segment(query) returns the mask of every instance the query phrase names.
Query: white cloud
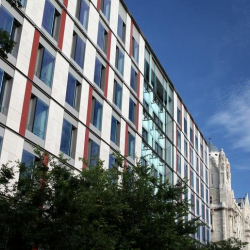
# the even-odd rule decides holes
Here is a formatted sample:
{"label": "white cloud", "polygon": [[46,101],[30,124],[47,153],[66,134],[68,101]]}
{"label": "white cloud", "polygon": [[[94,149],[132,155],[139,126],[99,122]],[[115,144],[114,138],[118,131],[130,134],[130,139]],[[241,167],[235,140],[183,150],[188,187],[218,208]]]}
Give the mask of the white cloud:
{"label": "white cloud", "polygon": [[236,167],[232,167],[235,169],[245,171],[250,171],[250,167],[248,166],[234,166]]}
{"label": "white cloud", "polygon": [[241,149],[247,152],[250,152],[250,80],[246,80],[243,84],[238,85],[237,88],[230,88],[229,90],[225,91],[221,98],[220,106],[218,111],[212,116],[208,125],[216,129],[220,128],[223,132],[226,137],[231,141],[231,149]]}

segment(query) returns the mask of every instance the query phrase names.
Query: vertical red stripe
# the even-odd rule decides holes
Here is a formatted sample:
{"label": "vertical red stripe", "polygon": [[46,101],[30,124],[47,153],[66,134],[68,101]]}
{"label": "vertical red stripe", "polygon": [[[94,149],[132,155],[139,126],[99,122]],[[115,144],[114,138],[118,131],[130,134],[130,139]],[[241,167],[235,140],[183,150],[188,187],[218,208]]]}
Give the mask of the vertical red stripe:
{"label": "vertical red stripe", "polygon": [[106,67],[105,82],[104,95],[107,99],[108,87],[109,73],[109,65],[107,65]]}
{"label": "vertical red stripe", "polygon": [[132,45],[133,31],[133,22],[131,19],[131,27],[130,40],[130,58],[132,55]]}
{"label": "vertical red stripe", "polygon": [[[63,41],[65,28],[66,15],[66,11],[64,10],[62,10],[61,19],[60,29],[59,33],[58,44],[59,49],[62,50]],[[66,2],[68,0],[64,1]]]}
{"label": "vertical red stripe", "polygon": [[[92,96],[93,90],[92,86],[89,86],[89,90],[88,105],[87,115],[86,124],[85,140],[84,147],[84,151],[83,156],[86,160],[88,156],[88,152],[89,136],[89,130],[91,115],[92,100]],[[87,168],[86,167],[85,163],[84,165],[83,163],[83,169]]]}
{"label": "vertical red stripe", "polygon": [[68,0],[64,0],[63,2],[65,7],[67,8],[68,4]]}
{"label": "vertical red stripe", "polygon": [[[32,82],[28,80],[26,84],[26,88],[25,90],[23,106],[21,120],[20,125],[19,132],[23,137],[25,134],[26,129],[28,114],[29,109],[29,105],[31,94],[32,86]],[[30,62],[29,66],[28,77],[33,80],[35,71],[36,61],[40,36],[40,34],[37,29],[36,31],[35,29],[33,43],[31,54]]]}
{"label": "vertical red stripe", "polygon": [[100,11],[101,5],[101,0],[97,0],[97,7],[98,11]]}
{"label": "vertical red stripe", "polygon": [[40,36],[40,35],[39,31],[35,29],[33,43],[31,54],[30,62],[29,66],[28,77],[33,80],[35,69],[37,55],[39,42]]}

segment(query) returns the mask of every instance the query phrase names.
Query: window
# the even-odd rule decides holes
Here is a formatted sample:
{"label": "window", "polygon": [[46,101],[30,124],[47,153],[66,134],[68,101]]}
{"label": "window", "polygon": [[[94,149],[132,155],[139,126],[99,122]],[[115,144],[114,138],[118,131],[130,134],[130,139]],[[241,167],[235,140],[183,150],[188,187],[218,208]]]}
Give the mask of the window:
{"label": "window", "polygon": [[209,223],[209,211],[210,210],[206,209],[206,221],[208,225]]}
{"label": "window", "polygon": [[200,209],[199,204],[199,200],[197,198],[196,203],[196,213],[199,217],[200,211],[200,210],[199,207]]}
{"label": "window", "polygon": [[111,0],[101,0],[101,10],[104,15],[105,16],[108,21],[110,17],[110,10],[111,4]]}
{"label": "window", "polygon": [[69,73],[68,76],[67,88],[66,93],[66,102],[71,106],[78,111],[79,111],[80,100],[81,90],[81,85],[72,74]]}
{"label": "window", "polygon": [[146,141],[148,141],[148,133],[146,129],[144,128],[142,128],[142,138]]}
{"label": "window", "polygon": [[[207,229],[207,242],[210,242],[210,236],[209,238],[210,234],[209,231],[211,230]],[[209,225],[209,222],[208,223]]]}
{"label": "window", "polygon": [[206,189],[206,203],[208,203],[208,189]]}
{"label": "window", "polygon": [[116,68],[123,77],[124,69],[124,55],[122,51],[117,47],[116,48],[116,60],[115,64]]}
{"label": "window", "polygon": [[72,51],[71,56],[74,61],[75,61],[82,69],[84,64],[85,48],[85,43],[75,31],[73,34],[73,40]]}
{"label": "window", "polygon": [[114,156],[115,155],[111,154],[109,156],[109,165],[108,166],[110,170],[113,166],[114,166],[116,161]]}
{"label": "window", "polygon": [[200,174],[202,179],[204,178],[204,166],[201,162],[201,170]]}
{"label": "window", "polygon": [[198,152],[198,138],[199,137],[195,136],[195,147]]}
{"label": "window", "polygon": [[196,157],[196,170],[199,174],[199,159],[200,158]]}
{"label": "window", "polygon": [[190,163],[193,167],[193,150],[194,149],[190,148]]}
{"label": "window", "polygon": [[26,6],[26,1],[28,0],[20,0],[20,2],[23,8],[24,7]]}
{"label": "window", "polygon": [[199,193],[199,178],[197,176],[196,181],[196,191],[198,195]]}
{"label": "window", "polygon": [[181,112],[178,106],[177,109],[177,121],[180,126],[181,123]]}
{"label": "window", "polygon": [[25,150],[23,150],[21,162],[25,164],[25,169],[21,169],[20,171],[19,180],[18,188],[20,189],[22,187],[22,183],[19,183],[23,180],[21,179],[32,178],[34,164],[39,161],[39,158]]}
{"label": "window", "polygon": [[129,156],[133,159],[135,159],[135,137],[130,133],[128,133],[128,141],[129,139],[128,148],[128,152]]}
{"label": "window", "polygon": [[205,207],[203,203],[202,206],[202,219],[205,220]]}
{"label": "window", "polygon": [[117,34],[119,38],[120,36],[120,38],[123,42],[124,43],[125,43],[126,33],[126,25],[123,21],[123,20],[119,14],[118,16],[118,25]]}
{"label": "window", "polygon": [[179,130],[177,130],[177,146],[181,151],[181,134]]}
{"label": "window", "polygon": [[100,151],[100,147],[97,143],[90,139],[89,142],[89,148],[88,153],[89,151],[88,157],[90,165],[96,165],[98,158],[99,160]]}
{"label": "window", "polygon": [[115,144],[119,146],[120,136],[120,122],[113,116],[112,115],[111,124],[111,131],[110,140],[115,143]]}
{"label": "window", "polygon": [[135,123],[136,111],[136,104],[130,97],[129,106],[129,120],[133,123]]}
{"label": "window", "polygon": [[91,122],[97,129],[101,131],[102,125],[102,111],[103,107],[101,103],[95,98],[93,98],[92,101],[92,107],[91,118]]}
{"label": "window", "polygon": [[194,211],[194,207],[195,203],[194,205],[195,198],[194,200],[194,194],[191,194],[191,210]]}
{"label": "window", "polygon": [[52,4],[49,0],[46,0],[45,3],[44,11],[43,15],[42,26],[56,41],[58,38],[60,22],[60,14],[57,10]]}
{"label": "window", "polygon": [[78,0],[78,4],[76,9],[77,11],[76,16],[79,21],[83,26],[87,31],[88,21],[89,9],[89,5],[87,4],[85,0]]}
{"label": "window", "polygon": [[154,111],[153,113],[153,117],[154,123],[158,125],[161,129],[162,131],[163,129],[163,124],[161,120],[159,118],[155,113]]}
{"label": "window", "polygon": [[193,144],[193,130],[190,126],[190,140]]}
{"label": "window", "polygon": [[202,226],[202,239],[204,243],[206,241],[205,234],[205,226]]}
{"label": "window", "polygon": [[204,198],[204,185],[205,184],[201,183],[201,196],[203,200]]}
{"label": "window", "polygon": [[137,79],[138,75],[134,68],[132,66],[131,68],[131,72],[130,85],[132,89],[136,92],[137,92]]}
{"label": "window", "polygon": [[159,144],[156,142],[155,143],[155,150],[160,157],[162,158],[162,155],[163,151]]}
{"label": "window", "polygon": [[192,189],[194,186],[194,173],[191,169],[190,178],[190,182]]}
{"label": "window", "polygon": [[44,140],[45,138],[47,122],[48,110],[48,105],[47,105],[42,101],[34,95],[32,94],[31,96],[29,108],[29,112],[27,125],[27,129],[39,137]]}
{"label": "window", "polygon": [[63,123],[61,139],[60,150],[64,153],[72,158],[74,158],[75,151],[76,135],[76,127],[75,127],[69,122],[65,119],[63,119]]}
{"label": "window", "polygon": [[94,81],[98,86],[100,88],[104,91],[105,81],[105,67],[97,57],[95,63]]}
{"label": "window", "polygon": [[0,12],[0,21],[1,19],[0,25],[0,29],[5,31],[9,34],[10,38],[16,42],[16,44],[13,49],[11,53],[14,57],[17,57],[19,41],[20,41],[21,31],[21,24],[2,6],[1,5]]}
{"label": "window", "polygon": [[184,178],[188,178],[188,166],[185,162],[184,165]]}
{"label": "window", "polygon": [[178,153],[177,156],[177,170],[181,175],[181,157]]}
{"label": "window", "polygon": [[206,169],[205,174],[205,180],[208,185],[208,171]]}
{"label": "window", "polygon": [[52,84],[53,77],[54,71],[55,58],[49,53],[47,49],[45,49],[40,43],[38,52],[36,68],[36,76],[49,87],[51,88]]}
{"label": "window", "polygon": [[2,149],[2,144],[3,138],[4,137],[0,136],[0,154]]}
{"label": "window", "polygon": [[133,53],[132,55],[136,62],[138,63],[139,57],[139,45],[135,39],[134,38],[133,36],[132,41],[132,53]]}
{"label": "window", "polygon": [[200,153],[202,160],[203,158],[203,146],[204,145],[200,144]]}
{"label": "window", "polygon": [[113,101],[118,108],[121,109],[122,107],[122,87],[115,79],[114,84],[114,88]]}
{"label": "window", "polygon": [[108,41],[108,33],[106,29],[104,27],[100,21],[99,23],[98,32],[97,43],[98,45],[105,54],[107,53]]}
{"label": "window", "polygon": [[187,159],[188,156],[187,143],[186,139],[185,141],[184,139],[184,154]]}
{"label": "window", "polygon": [[197,239],[200,240],[200,225],[197,229]]}
{"label": "window", "polygon": [[184,132],[187,136],[187,121],[185,117],[184,120]]}
{"label": "window", "polygon": [[9,105],[10,97],[12,86],[12,84],[11,77],[0,68],[0,112],[5,115],[7,115]]}

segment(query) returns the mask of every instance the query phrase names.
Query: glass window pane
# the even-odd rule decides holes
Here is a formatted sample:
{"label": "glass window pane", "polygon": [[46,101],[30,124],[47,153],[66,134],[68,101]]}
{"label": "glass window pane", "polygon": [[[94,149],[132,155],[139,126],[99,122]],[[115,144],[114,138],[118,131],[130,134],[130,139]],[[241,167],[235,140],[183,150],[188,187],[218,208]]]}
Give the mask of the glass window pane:
{"label": "glass window pane", "polygon": [[98,45],[102,50],[103,51],[106,53],[107,43],[106,38],[107,40],[106,34],[107,36],[107,32],[102,24],[99,22],[98,32],[97,43]]}
{"label": "glass window pane", "polygon": [[80,3],[79,14],[78,18],[80,22],[87,31],[88,17],[89,7],[87,3],[83,0],[80,0]]}
{"label": "glass window pane", "polygon": [[102,104],[95,99],[94,109],[93,124],[97,129],[101,130],[102,120]]}
{"label": "glass window pane", "polygon": [[117,32],[118,36],[122,39],[123,27],[123,21],[121,17],[120,16],[119,14],[118,16],[118,28]]}
{"label": "glass window pane", "polygon": [[110,14],[110,6],[111,0],[102,0],[102,11],[106,18],[109,20]]}
{"label": "glass window pane", "polygon": [[0,21],[1,19],[0,25],[0,29],[7,31],[9,34],[10,35],[11,35],[14,19],[12,15],[3,7],[1,7],[0,10]]}
{"label": "glass window pane", "polygon": [[101,89],[101,79],[102,67],[102,63],[97,59],[99,58],[96,58],[95,65],[94,80],[94,81]]}
{"label": "glass window pane", "polygon": [[132,66],[131,68],[131,72],[130,85],[132,88],[133,89],[136,91],[136,87],[137,85],[136,80],[137,82],[136,76],[136,72],[134,68]]}
{"label": "glass window pane", "polygon": [[122,89],[121,85],[116,82],[115,83],[115,103],[117,107],[121,109],[122,101]]}
{"label": "glass window pane", "polygon": [[19,178],[25,177],[29,177],[30,176],[31,178],[32,172],[32,168],[31,168],[33,165],[35,161],[35,155],[34,155],[30,153],[25,150],[23,150],[23,152],[21,162],[24,163],[26,168],[25,171],[21,171],[20,174]]}
{"label": "glass window pane", "polygon": [[33,133],[42,139],[46,138],[45,137],[47,121],[48,106],[41,101],[41,100],[37,98],[35,114],[34,115]]}
{"label": "glass window pane", "polygon": [[53,27],[55,15],[55,7],[47,0],[46,0],[44,10],[42,25],[45,30],[51,35],[52,35],[53,31]]}
{"label": "glass window pane", "polygon": [[138,63],[139,53],[139,45],[135,39],[133,39],[133,56],[136,62]]}
{"label": "glass window pane", "polygon": [[109,169],[113,167],[115,164],[115,158],[111,153],[109,156]]}
{"label": "glass window pane", "polygon": [[76,41],[75,52],[74,59],[77,64],[82,68],[83,68],[84,61],[85,47],[85,43],[77,34],[76,37]]}
{"label": "glass window pane", "polygon": [[44,51],[43,56],[41,69],[40,78],[47,86],[51,87],[52,83],[52,81],[54,70],[54,63],[55,59],[45,48]]}
{"label": "glass window pane", "polygon": [[128,149],[129,153],[128,151],[130,157],[133,159],[135,159],[135,137],[131,134],[129,132],[129,151]]}
{"label": "glass window pane", "polygon": [[76,92],[77,81],[76,80],[69,72],[67,85],[66,98],[66,102],[74,108],[75,108]]}
{"label": "glass window pane", "polygon": [[134,110],[134,103],[132,99],[130,97],[129,108],[129,120],[134,123],[135,118],[134,120],[135,117]]}
{"label": "glass window pane", "polygon": [[121,74],[122,75],[123,75],[124,65],[124,55],[120,49],[117,49],[117,65],[116,65],[118,70]]}
{"label": "glass window pane", "polygon": [[62,132],[61,141],[60,150],[66,154],[70,156],[71,143],[72,131],[72,126],[68,121],[64,119],[63,121],[63,125]]}
{"label": "glass window pane", "polygon": [[110,138],[112,142],[117,143],[117,121],[112,115],[111,126],[111,138]]}
{"label": "glass window pane", "polygon": [[99,158],[99,152],[100,148],[98,144],[93,141],[91,141],[90,157],[90,163],[91,165],[95,165],[96,163],[97,158]]}

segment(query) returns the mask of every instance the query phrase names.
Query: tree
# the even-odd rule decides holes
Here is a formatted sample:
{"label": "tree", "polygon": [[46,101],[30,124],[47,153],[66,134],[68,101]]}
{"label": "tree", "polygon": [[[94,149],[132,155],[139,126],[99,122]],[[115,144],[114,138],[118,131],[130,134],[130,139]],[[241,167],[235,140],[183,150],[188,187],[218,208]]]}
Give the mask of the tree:
{"label": "tree", "polygon": [[[0,57],[7,59],[8,57],[8,53],[10,53],[14,47],[16,43],[12,40],[8,32],[2,29],[0,29]],[[20,1],[18,0],[7,0],[11,5],[13,7],[20,7],[22,6]]]}
{"label": "tree", "polygon": [[[103,162],[99,160],[93,161],[91,165],[85,161],[87,168],[78,174],[65,167],[66,161],[62,157],[58,160],[48,155],[49,170],[41,159],[30,167],[17,162],[17,166],[21,173],[19,182],[15,181],[15,170],[9,164],[3,165],[0,171],[0,211],[0,222],[0,249],[31,249],[34,244],[42,249],[87,249],[117,250],[176,249],[193,249],[194,240],[188,235],[195,233],[197,220],[187,221],[184,216],[188,213],[188,202],[182,198],[186,190],[185,183],[172,186],[167,183],[161,183],[150,174],[150,168],[141,166],[139,162],[136,167],[124,169],[122,156],[118,154],[116,158],[116,166],[108,170],[103,170]],[[38,151],[39,158],[43,159],[43,154]]]}
{"label": "tree", "polygon": [[236,238],[232,237],[233,238],[229,238],[229,239],[216,242],[213,242],[209,243],[205,248],[204,246],[204,250],[240,250],[244,249],[244,247],[248,244],[247,242],[243,242]]}

